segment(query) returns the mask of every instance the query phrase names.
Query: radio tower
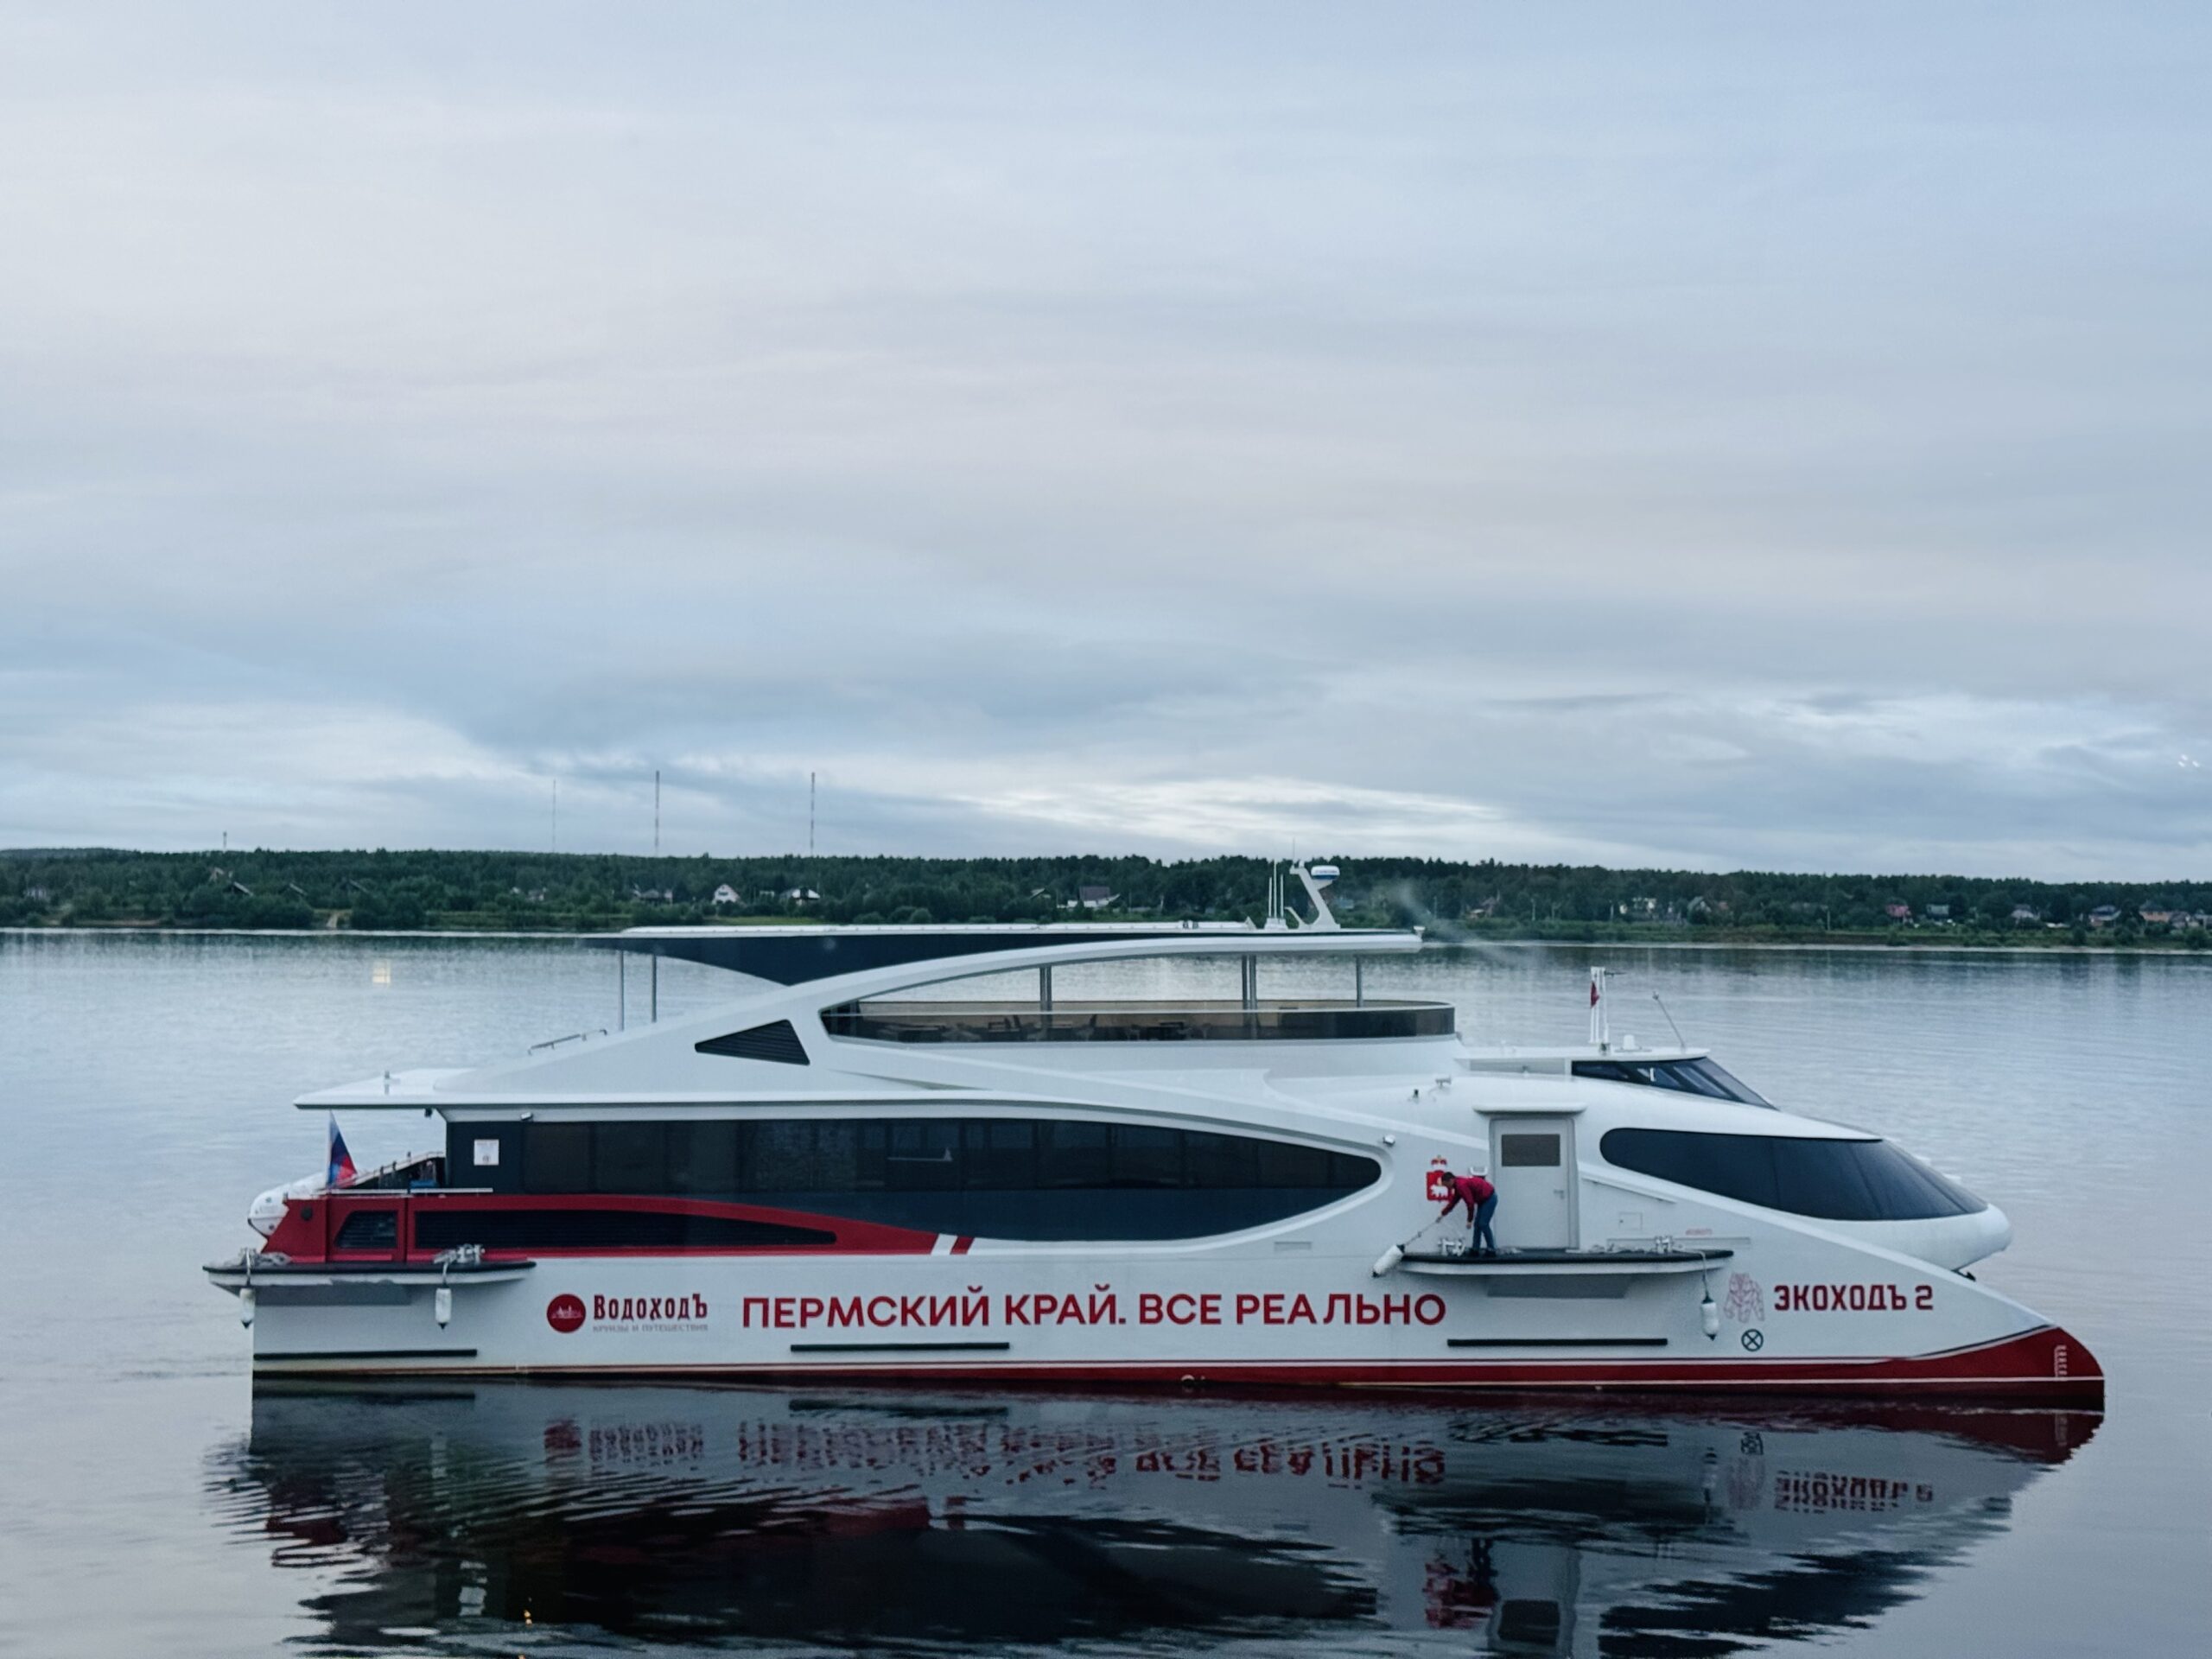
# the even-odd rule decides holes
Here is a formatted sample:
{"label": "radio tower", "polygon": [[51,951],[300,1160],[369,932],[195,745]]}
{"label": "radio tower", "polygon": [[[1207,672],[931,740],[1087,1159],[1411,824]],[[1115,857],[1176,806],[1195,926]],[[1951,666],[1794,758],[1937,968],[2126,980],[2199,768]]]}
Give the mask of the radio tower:
{"label": "radio tower", "polygon": [[810,771],[809,825],[808,852],[810,859],[814,855],[816,835],[816,773]]}
{"label": "radio tower", "polygon": [[661,842],[660,831],[661,821],[661,772],[657,767],[654,777],[653,851],[656,858],[660,852]]}

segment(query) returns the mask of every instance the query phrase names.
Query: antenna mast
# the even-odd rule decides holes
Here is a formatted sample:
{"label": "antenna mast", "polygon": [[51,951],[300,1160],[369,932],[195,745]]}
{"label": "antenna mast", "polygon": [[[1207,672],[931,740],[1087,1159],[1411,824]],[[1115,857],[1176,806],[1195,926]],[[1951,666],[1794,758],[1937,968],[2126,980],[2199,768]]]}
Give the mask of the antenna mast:
{"label": "antenna mast", "polygon": [[661,771],[656,768],[654,778],[653,852],[656,856],[659,855],[661,845]]}
{"label": "antenna mast", "polygon": [[551,782],[551,834],[550,850],[557,853],[558,801],[557,776]]}
{"label": "antenna mast", "polygon": [[810,859],[815,854],[816,836],[816,773],[810,770],[810,779],[808,853]]}

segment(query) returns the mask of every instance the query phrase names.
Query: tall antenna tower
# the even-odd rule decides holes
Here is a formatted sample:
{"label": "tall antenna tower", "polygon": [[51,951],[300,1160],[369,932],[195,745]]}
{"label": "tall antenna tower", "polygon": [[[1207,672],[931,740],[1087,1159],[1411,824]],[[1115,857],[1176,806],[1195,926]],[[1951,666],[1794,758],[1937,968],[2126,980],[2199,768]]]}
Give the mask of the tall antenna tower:
{"label": "tall antenna tower", "polygon": [[558,811],[558,785],[556,776],[551,783],[551,834],[550,850],[557,853]]}
{"label": "tall antenna tower", "polygon": [[654,776],[653,852],[656,856],[659,855],[661,845],[661,771],[657,768]]}
{"label": "tall antenna tower", "polygon": [[810,778],[808,851],[810,857],[814,856],[816,838],[816,802],[817,798],[816,773],[810,770]]}

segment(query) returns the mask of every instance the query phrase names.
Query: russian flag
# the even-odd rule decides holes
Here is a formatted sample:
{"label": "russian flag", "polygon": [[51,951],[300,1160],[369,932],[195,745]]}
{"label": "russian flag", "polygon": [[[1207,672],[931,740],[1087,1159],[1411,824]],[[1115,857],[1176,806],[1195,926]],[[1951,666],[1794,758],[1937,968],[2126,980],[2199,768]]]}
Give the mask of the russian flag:
{"label": "russian flag", "polygon": [[328,1123],[328,1154],[326,1186],[334,1189],[355,1177],[356,1167],[334,1118],[334,1113],[330,1115]]}

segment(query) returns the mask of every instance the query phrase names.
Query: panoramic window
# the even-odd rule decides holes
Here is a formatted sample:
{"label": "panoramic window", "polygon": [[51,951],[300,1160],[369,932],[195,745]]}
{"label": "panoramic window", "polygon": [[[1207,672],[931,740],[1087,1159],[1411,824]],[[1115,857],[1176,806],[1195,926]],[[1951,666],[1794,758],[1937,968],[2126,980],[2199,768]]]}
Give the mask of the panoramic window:
{"label": "panoramic window", "polygon": [[1986,1208],[1986,1203],[1889,1142],[1874,1140],[1812,1139],[1618,1128],[1605,1134],[1600,1145],[1605,1160],[1623,1168],[1763,1207],[1819,1218],[1857,1221],[1921,1219],[1969,1213]]}
{"label": "panoramic window", "polygon": [[1273,1138],[1085,1120],[971,1117],[524,1124],[521,1190],[532,1193],[662,1194],[746,1201],[768,1207],[972,1236],[1033,1239],[1145,1239],[1199,1236],[1265,1224],[1320,1206],[1375,1183],[1382,1171],[1375,1159]]}
{"label": "panoramic window", "polygon": [[[1282,1006],[1166,1002],[1116,1005],[1065,1001],[1050,1009],[1004,1001],[945,1002],[882,999],[836,1005],[820,1011],[823,1028],[839,1039],[903,1043],[1324,1040],[1450,1036],[1455,1029],[1454,1012],[1449,1005],[1380,1002],[1341,1006]],[[704,1052],[739,1052],[702,1042]]]}
{"label": "panoramic window", "polygon": [[448,1207],[424,1206],[415,1217],[415,1243],[416,1249],[443,1249],[467,1243],[501,1249],[821,1247],[836,1243],[836,1235],[830,1230],[746,1218],[654,1211]]}
{"label": "panoramic window", "polygon": [[1707,1057],[1695,1059],[1652,1062],[1613,1060],[1574,1062],[1571,1070],[1575,1077],[1656,1087],[1764,1107],[1771,1103]]}

